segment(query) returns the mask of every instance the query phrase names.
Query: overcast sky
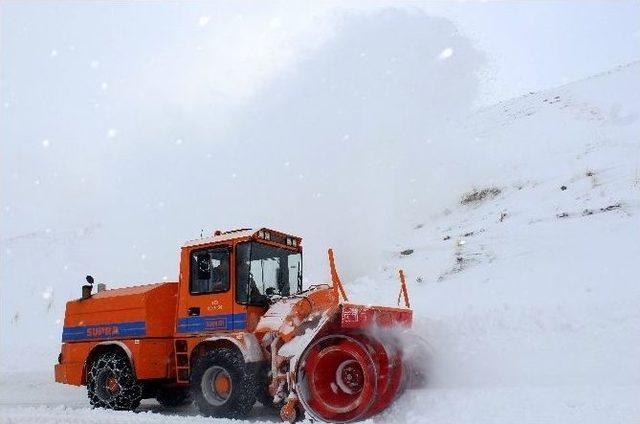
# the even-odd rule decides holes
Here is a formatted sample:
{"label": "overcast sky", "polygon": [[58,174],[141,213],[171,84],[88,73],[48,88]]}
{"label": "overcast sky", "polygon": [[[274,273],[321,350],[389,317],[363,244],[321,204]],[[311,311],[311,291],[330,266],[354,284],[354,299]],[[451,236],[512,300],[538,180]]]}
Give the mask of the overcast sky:
{"label": "overcast sky", "polygon": [[349,10],[372,12],[386,7],[419,8],[433,15],[448,18],[486,54],[488,59],[481,101],[490,102],[515,96],[527,91],[551,87],[591,75],[640,58],[640,2],[634,1],[392,2],[349,2],[348,7],[338,2],[283,2],[129,2],[23,2],[2,0],[2,97],[8,101],[24,81],[16,77],[24,73],[27,66],[37,66],[42,72],[55,64],[54,60],[66,63],[73,78],[86,79],[87,69],[70,66],[72,58],[101,62],[102,73],[115,67],[136,70],[143,64],[167,58],[162,56],[199,49],[205,53],[214,45],[217,52],[225,54],[225,61],[246,63],[254,69],[234,79],[228,74],[216,82],[222,90],[234,90],[228,86],[244,85],[233,94],[244,95],[269,73],[309,47],[326,39],[335,25],[335,16]]}
{"label": "overcast sky", "polygon": [[[82,252],[101,244],[100,263],[121,263],[116,277],[154,279],[175,274],[177,244],[206,230],[264,223],[323,238],[322,245],[338,239],[366,238],[326,233],[328,226],[343,232],[345,222],[362,221],[356,232],[374,234],[366,230],[393,221],[392,208],[417,196],[397,188],[420,177],[415,175],[400,184],[398,167],[414,171],[420,147],[433,138],[446,139],[452,135],[439,124],[472,108],[579,79],[640,59],[640,2],[348,2],[213,2],[1,1],[0,6],[0,138],[2,153],[2,238],[9,250],[22,237],[63,240],[63,250],[79,249],[67,239],[97,233],[100,240],[83,245]],[[51,265],[67,271],[71,256],[78,264],[77,275],[93,259],[70,254]],[[352,205],[340,222],[333,214],[360,195],[362,210]],[[275,208],[270,204],[285,191],[291,206]],[[392,199],[379,200],[385,188],[393,192]],[[262,170],[272,155],[277,167]],[[29,268],[30,257],[18,262]],[[300,212],[314,208],[315,215]]]}

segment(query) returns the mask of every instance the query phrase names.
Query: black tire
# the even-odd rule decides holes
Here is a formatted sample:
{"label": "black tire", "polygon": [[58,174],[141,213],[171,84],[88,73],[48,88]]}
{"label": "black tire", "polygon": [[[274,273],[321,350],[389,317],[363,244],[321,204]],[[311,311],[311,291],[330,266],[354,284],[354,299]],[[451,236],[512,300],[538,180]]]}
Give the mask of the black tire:
{"label": "black tire", "polygon": [[175,407],[184,406],[192,403],[191,394],[189,388],[181,387],[160,387],[156,395],[156,399],[162,406],[169,407]]}
{"label": "black tire", "polygon": [[270,394],[267,385],[259,389],[257,393],[257,400],[264,406],[271,409],[276,410],[280,409],[281,405],[277,405],[273,403],[273,398]]}
{"label": "black tire", "polygon": [[99,356],[93,361],[87,374],[87,388],[90,404],[95,407],[118,410],[134,410],[139,406],[142,395],[142,390],[136,379],[129,360],[125,355],[118,352],[107,352]]}
{"label": "black tire", "polygon": [[263,366],[259,371],[259,381],[260,387],[257,392],[257,400],[264,406],[270,409],[279,410],[282,405],[278,405],[274,404],[273,400],[273,396],[269,393],[269,377],[270,371],[268,366]]}
{"label": "black tire", "polygon": [[[230,418],[245,418],[255,403],[259,385],[254,373],[249,371],[240,354],[228,348],[221,348],[207,353],[196,361],[191,374],[191,390],[195,401],[201,413],[206,416]],[[230,382],[227,392],[219,393],[214,386],[215,380],[219,378],[225,379]]]}

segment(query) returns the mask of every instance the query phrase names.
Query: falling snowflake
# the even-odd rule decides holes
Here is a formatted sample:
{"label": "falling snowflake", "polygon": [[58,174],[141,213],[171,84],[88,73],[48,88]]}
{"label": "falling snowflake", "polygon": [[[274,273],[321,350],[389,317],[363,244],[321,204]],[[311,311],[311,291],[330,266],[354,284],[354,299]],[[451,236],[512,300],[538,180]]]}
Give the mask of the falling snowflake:
{"label": "falling snowflake", "polygon": [[181,139],[176,139],[175,144],[177,145],[181,145],[183,142],[183,140]]}
{"label": "falling snowflake", "polygon": [[41,292],[43,299],[50,299],[53,295],[53,289],[51,286],[47,286],[44,291]]}
{"label": "falling snowflake", "polygon": [[50,145],[50,141],[47,139],[45,139],[42,141],[42,145],[44,148],[48,148]]}
{"label": "falling snowflake", "polygon": [[201,16],[198,20],[198,26],[203,27],[207,25],[210,21],[211,20],[210,16]]}
{"label": "falling snowflake", "polygon": [[90,62],[90,67],[95,69],[99,67],[100,63],[99,61],[95,60],[94,60]]}
{"label": "falling snowflake", "polygon": [[108,89],[108,83],[106,82],[102,82],[101,84],[101,88],[104,92],[105,91]]}
{"label": "falling snowflake", "polygon": [[453,54],[453,49],[449,47],[442,50],[443,51],[439,54],[439,58],[442,60],[450,58]]}
{"label": "falling snowflake", "polygon": [[117,130],[115,129],[109,129],[107,133],[107,138],[112,139],[116,137],[117,135]]}
{"label": "falling snowflake", "polygon": [[52,49],[50,53],[50,57],[54,58],[58,56],[58,51],[56,49]]}

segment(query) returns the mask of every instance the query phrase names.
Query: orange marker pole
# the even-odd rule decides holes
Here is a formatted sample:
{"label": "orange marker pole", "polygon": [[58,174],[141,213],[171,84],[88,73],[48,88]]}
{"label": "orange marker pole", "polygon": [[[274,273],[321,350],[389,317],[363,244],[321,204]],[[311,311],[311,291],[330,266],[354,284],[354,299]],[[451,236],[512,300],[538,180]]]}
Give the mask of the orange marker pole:
{"label": "orange marker pole", "polygon": [[342,296],[345,301],[348,301],[348,299],[336,269],[333,252],[334,251],[330,248],[328,251],[329,260],[331,275],[333,286],[334,291],[336,291],[336,296],[338,297]]}
{"label": "orange marker pole", "polygon": [[401,284],[401,288],[398,297],[398,306],[400,305],[400,301],[401,295],[403,295],[405,303],[406,308],[410,308],[410,304],[408,296],[408,292],[406,286],[405,276],[403,270],[399,270],[399,275]]}

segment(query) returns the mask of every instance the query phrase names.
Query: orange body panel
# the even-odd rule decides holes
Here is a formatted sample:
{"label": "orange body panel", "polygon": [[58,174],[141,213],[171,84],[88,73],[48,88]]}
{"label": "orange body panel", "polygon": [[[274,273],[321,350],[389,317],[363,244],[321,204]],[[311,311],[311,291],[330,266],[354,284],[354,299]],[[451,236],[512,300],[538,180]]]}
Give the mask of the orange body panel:
{"label": "orange body panel", "polygon": [[67,303],[62,340],[61,361],[55,368],[56,381],[69,384],[78,385],[84,384],[86,373],[85,364],[92,350],[97,346],[117,344],[129,354],[138,378],[143,379],[156,379],[169,378],[171,371],[170,366],[173,349],[173,339],[175,324],[175,309],[178,283],[160,283],[100,292],[87,299],[74,300]]}
{"label": "orange body panel", "polygon": [[[173,338],[142,338],[140,339],[127,339],[118,341],[118,346],[126,348],[131,355],[132,364],[138,379],[166,379],[171,377],[174,370],[174,366],[172,358],[173,348]],[[89,342],[75,342],[63,343],[61,353],[64,362],[55,365],[55,381],[62,383],[74,385],[84,385],[86,381],[86,372],[85,365],[87,359],[94,348],[109,345],[110,341],[91,341]]]}
{"label": "orange body panel", "polygon": [[178,283],[161,283],[120,289],[109,290],[98,293],[87,299],[81,299],[68,302],[66,308],[63,335],[63,341],[68,342],[78,341],[122,339],[141,337],[173,337],[175,322],[175,308]]}
{"label": "orange body panel", "polygon": [[383,327],[401,326],[410,327],[412,323],[413,313],[411,309],[380,306],[365,305],[349,303],[343,303],[341,310],[341,327],[345,329],[375,327]]}
{"label": "orange body panel", "polygon": [[[177,319],[176,336],[184,337],[222,331],[244,330],[247,326],[247,319],[240,316],[236,317],[235,314],[247,313],[246,308],[235,303],[235,284],[231,284],[228,290],[221,293],[197,295],[191,295],[189,286],[190,272],[190,256],[191,252],[207,246],[201,246],[193,247],[182,247],[180,266],[180,278],[183,283],[179,285],[179,292],[176,315]],[[229,247],[230,253],[230,263],[235,263],[235,255],[231,248],[233,244],[227,243],[215,247]],[[235,281],[235,266],[229,269],[231,281]],[[197,315],[191,315],[189,311],[194,309],[198,311]]]}

